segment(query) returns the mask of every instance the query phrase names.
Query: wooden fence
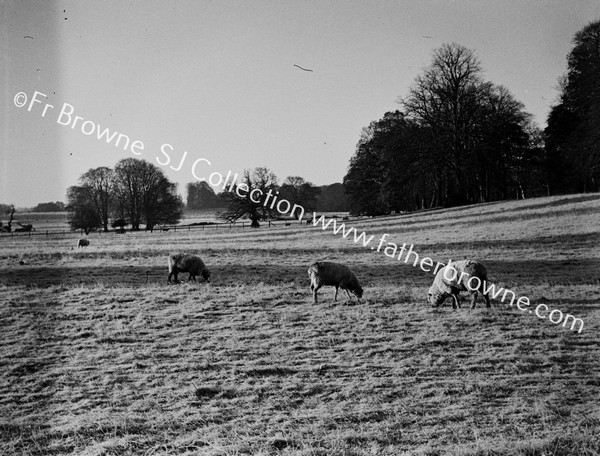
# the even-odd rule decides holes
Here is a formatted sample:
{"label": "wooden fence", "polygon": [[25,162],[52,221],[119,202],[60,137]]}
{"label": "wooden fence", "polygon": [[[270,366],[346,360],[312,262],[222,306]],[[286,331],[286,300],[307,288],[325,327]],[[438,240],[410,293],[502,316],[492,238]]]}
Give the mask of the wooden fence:
{"label": "wooden fence", "polygon": [[[171,232],[175,233],[185,231],[199,230],[203,231],[210,230],[224,230],[243,229],[251,227],[251,222],[247,221],[242,222],[220,223],[205,223],[182,225],[169,225],[156,227],[151,230],[144,229],[136,231],[129,229],[112,229],[107,232],[100,230],[94,231],[90,233],[101,235],[123,234],[131,232],[136,233]],[[46,237],[63,236],[85,236],[84,230],[65,230],[45,230],[23,231],[13,231],[0,233],[0,240],[19,237],[23,237],[42,236]],[[278,221],[269,221],[261,223],[261,228],[282,228],[294,226],[305,226],[309,224],[309,220],[280,220]]]}

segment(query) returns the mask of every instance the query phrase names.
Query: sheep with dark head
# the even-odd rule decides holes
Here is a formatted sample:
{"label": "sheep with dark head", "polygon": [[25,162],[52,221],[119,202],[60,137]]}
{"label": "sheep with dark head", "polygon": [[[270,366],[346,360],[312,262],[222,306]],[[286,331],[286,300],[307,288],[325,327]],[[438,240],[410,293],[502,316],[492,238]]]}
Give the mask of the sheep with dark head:
{"label": "sheep with dark head", "polygon": [[451,296],[453,300],[452,304],[454,309],[460,308],[459,292],[468,290],[471,294],[471,301],[470,308],[474,310],[478,291],[482,294],[485,300],[487,307],[491,307],[489,297],[485,292],[485,286],[487,279],[487,270],[481,263],[471,260],[460,260],[462,261],[450,262],[438,271],[431,287],[428,292],[428,301],[433,307],[437,307],[443,303],[447,297]]}
{"label": "sheep with dark head", "polygon": [[79,250],[80,246],[82,248],[89,246],[90,244],[89,240],[85,239],[79,239],[78,242],[77,247]]}
{"label": "sheep with dark head", "polygon": [[363,291],[358,280],[352,271],[345,265],[333,262],[321,261],[312,263],[308,270],[308,274],[311,281],[311,290],[313,293],[313,300],[315,304],[318,302],[317,293],[322,286],[335,286],[335,295],[334,300],[337,301],[337,296],[339,288],[346,290],[349,299],[351,300],[350,291],[359,299],[363,296]]}
{"label": "sheep with dark head", "polygon": [[168,283],[171,283],[171,278],[173,277],[175,282],[178,283],[178,272],[189,272],[189,281],[196,280],[197,276],[201,275],[205,281],[210,283],[210,273],[201,259],[197,256],[189,254],[170,254],[168,260],[169,273],[168,278]]}

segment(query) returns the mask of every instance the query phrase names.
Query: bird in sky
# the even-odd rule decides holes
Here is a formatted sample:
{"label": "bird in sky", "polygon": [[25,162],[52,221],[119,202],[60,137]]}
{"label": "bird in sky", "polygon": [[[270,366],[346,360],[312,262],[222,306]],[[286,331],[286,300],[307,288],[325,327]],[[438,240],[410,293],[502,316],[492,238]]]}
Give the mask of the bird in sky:
{"label": "bird in sky", "polygon": [[304,71],[313,72],[313,70],[304,68],[298,65],[294,64],[294,66]]}

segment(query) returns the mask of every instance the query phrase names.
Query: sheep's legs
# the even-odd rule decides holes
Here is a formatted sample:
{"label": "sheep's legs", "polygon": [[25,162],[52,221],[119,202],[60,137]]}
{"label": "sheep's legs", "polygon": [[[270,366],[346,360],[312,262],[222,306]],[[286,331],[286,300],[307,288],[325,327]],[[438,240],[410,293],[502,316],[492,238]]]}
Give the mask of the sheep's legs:
{"label": "sheep's legs", "polygon": [[487,308],[491,308],[490,300],[488,295],[486,294],[482,295],[484,296],[486,303]]}
{"label": "sheep's legs", "polygon": [[470,311],[471,310],[473,310],[476,306],[477,292],[473,292],[471,295]]}
{"label": "sheep's legs", "polygon": [[313,289],[313,302],[314,304],[318,304],[318,300],[317,293],[321,286],[319,285],[315,286],[311,284],[311,289]]}
{"label": "sheep's legs", "polygon": [[348,296],[348,298],[351,302],[352,298],[348,290],[346,288],[346,292]]}
{"label": "sheep's legs", "polygon": [[337,298],[339,287],[336,286],[335,289],[336,291],[335,292],[334,301],[337,301]]}
{"label": "sheep's legs", "polygon": [[178,283],[178,274],[175,272],[170,272],[168,278],[168,283],[171,283],[171,278],[173,277],[175,283]]}
{"label": "sheep's legs", "polygon": [[[473,310],[476,306],[477,291],[471,294],[471,304],[470,309]],[[489,296],[486,294],[481,293],[483,296],[485,300],[486,306],[487,308],[491,308],[490,299],[489,301]]]}
{"label": "sheep's legs", "polygon": [[453,300],[452,305],[453,305],[453,309],[456,310],[459,308],[460,308],[460,302],[457,296],[458,295],[453,294],[451,295]]}

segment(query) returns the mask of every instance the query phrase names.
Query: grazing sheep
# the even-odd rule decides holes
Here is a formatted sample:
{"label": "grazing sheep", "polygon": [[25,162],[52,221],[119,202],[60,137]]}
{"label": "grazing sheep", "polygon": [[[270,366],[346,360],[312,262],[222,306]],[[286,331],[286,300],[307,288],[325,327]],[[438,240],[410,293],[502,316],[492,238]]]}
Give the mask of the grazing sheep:
{"label": "grazing sheep", "polygon": [[168,260],[169,274],[168,279],[168,283],[171,283],[171,277],[174,277],[174,280],[177,284],[178,280],[177,276],[179,272],[189,272],[189,281],[196,280],[196,276],[201,275],[206,281],[210,283],[210,273],[203,262],[198,256],[187,254],[170,254]]}
{"label": "grazing sheep", "polygon": [[79,250],[80,246],[82,248],[89,246],[90,244],[89,240],[85,239],[79,239],[78,242],[77,247]]}
{"label": "grazing sheep", "polygon": [[443,268],[438,271],[431,287],[428,292],[428,301],[432,306],[437,307],[450,295],[453,300],[453,309],[460,308],[460,301],[458,298],[460,291],[469,291],[471,294],[471,301],[470,308],[474,310],[478,291],[484,296],[487,307],[491,307],[488,295],[484,292],[485,284],[487,280],[487,272],[485,267],[479,262],[470,260],[462,260],[455,262],[450,262]]}
{"label": "grazing sheep", "polygon": [[346,291],[350,300],[351,298],[349,291],[360,299],[363,294],[363,290],[360,285],[358,280],[352,271],[346,266],[342,264],[331,262],[324,261],[320,262],[315,262],[308,268],[308,274],[311,281],[311,290],[313,293],[313,301],[316,305],[318,301],[317,294],[318,290],[323,286],[335,286],[336,290],[334,300],[337,301],[337,296],[339,287]]}

